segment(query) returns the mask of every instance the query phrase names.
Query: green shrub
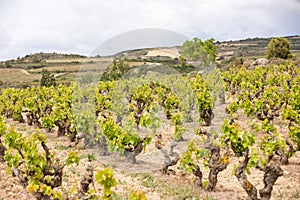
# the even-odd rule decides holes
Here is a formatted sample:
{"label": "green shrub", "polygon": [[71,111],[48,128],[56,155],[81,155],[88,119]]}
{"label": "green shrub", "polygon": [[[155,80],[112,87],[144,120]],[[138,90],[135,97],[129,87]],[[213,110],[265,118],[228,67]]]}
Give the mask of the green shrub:
{"label": "green shrub", "polygon": [[282,37],[277,37],[279,38],[272,38],[267,47],[266,55],[268,59],[273,58],[281,58],[285,59],[293,57],[290,51],[290,44],[288,40],[286,38]]}

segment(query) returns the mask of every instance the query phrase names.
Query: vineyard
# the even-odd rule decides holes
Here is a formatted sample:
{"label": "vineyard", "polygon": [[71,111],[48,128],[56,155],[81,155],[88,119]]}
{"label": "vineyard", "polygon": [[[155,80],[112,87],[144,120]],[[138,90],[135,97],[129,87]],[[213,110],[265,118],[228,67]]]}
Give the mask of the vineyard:
{"label": "vineyard", "polygon": [[[128,77],[119,80],[101,81],[93,83],[79,81],[68,86],[62,85],[47,87],[29,87],[25,89],[2,88],[0,99],[0,168],[16,179],[15,183],[26,189],[25,198],[38,199],[204,199],[281,199],[300,199],[299,150],[300,146],[300,68],[291,62],[283,64],[264,66],[258,66],[253,69],[242,67],[232,67],[225,71],[214,69],[202,74],[198,73],[191,73],[187,75],[169,74],[160,76]],[[283,195],[279,188],[285,191]]]}

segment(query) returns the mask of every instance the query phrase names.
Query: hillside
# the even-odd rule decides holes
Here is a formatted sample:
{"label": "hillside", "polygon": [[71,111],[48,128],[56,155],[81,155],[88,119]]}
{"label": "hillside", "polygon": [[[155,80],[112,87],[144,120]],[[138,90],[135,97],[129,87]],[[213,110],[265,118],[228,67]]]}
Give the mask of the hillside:
{"label": "hillside", "polygon": [[[220,42],[218,41],[215,43],[217,47],[218,56],[218,60],[226,59],[230,59],[232,57],[264,57],[265,55],[266,48],[268,44],[272,38],[248,38],[248,39],[224,41]],[[117,57],[136,58],[140,57],[141,58],[152,56],[152,57],[157,56],[168,56],[172,58],[179,57],[180,53],[180,46],[175,46],[177,47],[172,47],[168,48],[164,47],[160,48],[150,48],[131,50],[121,52],[115,55]],[[291,49],[293,53],[299,53],[300,49],[300,36],[287,36],[286,38],[288,39],[291,45]]]}
{"label": "hillside", "polygon": [[[118,53],[112,56],[100,57],[102,56],[91,57],[75,54],[45,53],[41,52],[39,53],[29,54],[21,58],[19,57],[15,59],[0,62],[0,68],[1,72],[0,81],[0,85],[17,87],[31,85],[38,85],[41,78],[41,73],[44,68],[54,74],[58,82],[63,83],[68,83],[72,81],[83,74],[90,72],[101,74],[109,67],[112,66],[112,62],[114,58],[123,58],[129,66],[132,67],[157,63],[174,67],[175,69],[185,73],[194,70],[193,68],[179,69],[180,46],[176,46],[174,47],[146,48],[124,51]],[[241,40],[216,42],[217,50],[217,60],[219,67],[226,67],[232,65],[238,65],[242,64],[249,66],[252,62],[258,58],[265,57],[266,48],[271,38],[249,38]],[[290,42],[294,61],[298,62],[300,55],[300,36],[288,36],[287,38]]]}
{"label": "hillside", "polygon": [[[218,48],[217,51],[218,51],[219,59],[223,59],[221,57],[225,58],[236,57],[246,57],[244,58],[251,57],[264,57],[266,49],[267,46],[271,39],[272,38],[251,38],[253,39],[248,39],[232,41],[217,42],[216,44]],[[287,37],[286,37],[289,41],[291,45],[291,49],[293,53],[299,53],[300,49],[300,36],[289,36]]]}

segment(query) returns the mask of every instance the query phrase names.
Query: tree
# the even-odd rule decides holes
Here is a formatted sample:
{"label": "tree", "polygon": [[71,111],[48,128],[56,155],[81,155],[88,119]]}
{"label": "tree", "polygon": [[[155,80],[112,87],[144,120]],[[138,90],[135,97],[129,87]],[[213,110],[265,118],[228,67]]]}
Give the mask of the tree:
{"label": "tree", "polygon": [[8,68],[10,68],[12,65],[10,61],[5,61],[5,66]]}
{"label": "tree", "polygon": [[129,64],[125,63],[123,59],[114,59],[112,67],[107,69],[102,75],[101,77],[101,81],[108,81],[117,80],[119,79],[126,73],[130,70],[130,68]]}
{"label": "tree", "polygon": [[56,84],[55,79],[53,74],[52,74],[47,70],[43,69],[42,72],[42,76],[41,80],[40,85],[43,86],[49,87],[53,85],[54,87]]}
{"label": "tree", "polygon": [[282,37],[277,37],[279,38],[272,38],[267,47],[266,55],[268,59],[273,58],[281,58],[285,59],[293,57],[290,51],[290,44],[288,40],[286,38]]}
{"label": "tree", "polygon": [[196,61],[200,61],[204,63],[205,64],[209,64],[210,62],[214,62],[216,58],[216,47],[214,44],[214,39],[212,38],[205,41],[202,41],[202,40],[198,38],[194,38],[193,40],[189,40],[185,41],[183,45],[181,50],[182,54],[182,56],[191,60]]}

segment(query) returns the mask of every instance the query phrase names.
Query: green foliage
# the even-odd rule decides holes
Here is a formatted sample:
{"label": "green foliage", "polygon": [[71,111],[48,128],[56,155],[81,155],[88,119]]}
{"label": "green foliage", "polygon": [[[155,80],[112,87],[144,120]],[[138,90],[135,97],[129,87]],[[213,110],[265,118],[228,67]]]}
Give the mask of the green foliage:
{"label": "green foliage", "polygon": [[202,74],[203,78],[202,78],[205,83],[208,90],[211,94],[212,98],[214,102],[222,95],[223,95],[224,91],[224,82],[223,82],[220,70],[216,68],[212,70],[207,73]]}
{"label": "green foliage", "polygon": [[116,187],[117,183],[117,182],[113,175],[113,170],[109,168],[105,168],[102,170],[98,170],[95,176],[95,181],[101,185],[102,187],[103,185],[103,194],[102,199],[111,199],[111,197],[112,193],[113,193],[111,189],[112,187]]}
{"label": "green foliage", "polygon": [[88,158],[88,162],[91,162],[95,160],[95,156],[92,152],[92,154],[88,154],[87,157]]}
{"label": "green foliage", "polygon": [[227,108],[230,114],[231,115],[232,115],[237,111],[239,107],[238,103],[234,101],[234,102],[231,103],[228,107],[229,108]]}
{"label": "green foliage", "polygon": [[254,145],[256,139],[254,135],[255,134],[249,133],[251,132],[242,131],[240,126],[235,122],[236,123],[230,123],[230,121],[229,120],[225,120],[223,125],[222,127],[222,131],[224,134],[223,138],[224,137],[223,141],[226,141],[231,148],[235,154],[236,156],[241,157],[243,156],[247,149]]}
{"label": "green foliage", "polygon": [[1,137],[5,135],[4,134],[6,133],[6,126],[3,120],[3,118],[0,114],[0,143],[1,141]]}
{"label": "green foliage", "polygon": [[181,66],[181,67],[185,67],[186,65],[186,59],[181,55],[179,58],[179,59]]}
{"label": "green foliage", "polygon": [[40,86],[50,87],[51,86],[55,86],[56,84],[55,80],[54,75],[49,72],[48,70],[44,69],[42,71],[42,77],[40,82]]}
{"label": "green foliage", "polygon": [[266,55],[268,59],[273,58],[281,58],[285,59],[293,57],[290,51],[290,45],[289,40],[283,37],[279,37],[277,38],[272,38],[267,47],[267,50]]}
{"label": "green foliage", "polygon": [[10,68],[12,65],[10,61],[5,61],[5,67]]}
{"label": "green foliage", "polygon": [[206,200],[214,200],[214,199],[210,194],[206,194],[205,198],[203,199]]}
{"label": "green foliage", "polygon": [[[292,63],[286,62],[285,64],[273,65],[266,67],[257,67],[249,71],[244,67],[238,68],[233,68],[223,72],[226,90],[230,92],[233,100],[227,109],[231,113],[232,117],[230,121],[226,120],[222,128],[222,132],[224,133],[223,140],[227,146],[231,148],[237,157],[244,157],[244,159],[239,165],[235,167],[235,174],[242,184],[240,173],[245,173],[240,170],[250,173],[250,168],[256,168],[265,172],[264,179],[265,187],[272,187],[272,184],[268,183],[269,169],[276,167],[280,168],[280,164],[287,164],[290,157],[297,151],[299,151],[299,135],[299,107],[300,109],[299,94],[299,79],[300,70]],[[244,124],[251,126],[247,128],[243,126],[244,131],[233,118],[239,118],[243,114],[248,115]],[[277,177],[282,175],[279,172],[274,179],[276,181]],[[256,132],[256,137],[248,130]],[[247,186],[248,182],[246,181],[243,187]],[[288,130],[288,134],[287,132],[281,130]],[[239,113],[235,114],[239,109]]]}
{"label": "green foliage", "polygon": [[144,192],[136,190],[136,191],[131,192],[129,198],[131,200],[147,200],[147,198]]}
{"label": "green foliage", "polygon": [[74,163],[76,163],[76,165],[79,165],[80,159],[79,155],[78,157],[78,152],[71,151],[68,155],[67,159],[66,160],[66,165],[68,166]]}
{"label": "green foliage", "polygon": [[[62,199],[62,196],[60,192],[52,189],[59,186],[62,184],[63,169],[65,165],[54,157],[54,154],[51,153],[46,144],[46,136],[42,134],[38,131],[26,137],[21,133],[16,132],[12,127],[6,131],[1,131],[4,138],[4,144],[7,149],[4,158],[8,165],[8,171],[9,171],[19,178],[20,182],[25,185],[28,191],[32,194],[37,196],[52,197],[58,199]],[[69,165],[75,162],[78,164],[79,163],[79,159],[75,153],[70,153],[68,158],[66,160],[66,164]],[[1,124],[1,129],[5,130]],[[42,149],[43,151],[39,150]]]}
{"label": "green foliage", "polygon": [[96,85],[85,85],[79,84],[75,85],[73,95],[73,104],[71,110],[72,115],[67,118],[73,119],[73,123],[76,124],[75,128],[78,133],[83,135],[86,142],[85,145],[89,145],[90,147],[96,144],[101,140],[102,134],[96,135],[95,134],[98,128],[97,121],[97,115],[95,115],[95,112],[98,112],[97,102],[96,98],[98,97],[96,93]]}
{"label": "green foliage", "polygon": [[152,175],[147,173],[144,173],[140,175],[142,179],[141,181],[141,185],[148,188],[155,189],[157,188],[157,184],[154,181],[154,179]]}
{"label": "green foliage", "polygon": [[197,108],[199,115],[199,120],[200,124],[204,119],[204,121],[210,118],[211,118],[212,111],[214,104],[212,96],[211,98],[211,94],[209,91],[207,87],[207,85],[203,78],[200,74],[196,74],[198,75],[191,81],[193,91],[194,91],[196,98],[196,102]]}
{"label": "green foliage", "polygon": [[284,149],[286,145],[284,138],[283,138],[277,134],[276,134],[272,136],[268,135],[264,136],[261,140],[259,144],[262,151],[264,155],[268,156],[273,155],[275,154],[276,150],[280,149]]}
{"label": "green foliage", "polygon": [[108,142],[111,146],[112,149],[122,152],[124,152],[126,148],[134,148],[140,141],[140,137],[135,133],[128,133],[122,129],[122,127],[118,125],[118,124],[114,122],[113,118],[110,117],[103,122],[101,122],[101,125],[103,133],[106,137],[108,141]]}
{"label": "green foliage", "polygon": [[[18,132],[14,128],[7,129],[1,117],[0,124],[0,144],[5,146],[5,160],[9,166],[8,171],[15,170],[13,173],[20,178],[21,182],[26,185],[29,192],[36,196],[40,195],[58,199],[63,199],[59,190],[53,190],[62,184],[63,167],[74,163],[79,164],[80,160],[77,152],[70,152],[65,161],[59,161],[46,145],[46,136],[38,132],[32,134],[28,136]],[[10,110],[18,110],[21,106],[20,113],[24,108],[37,119],[42,121],[43,127],[53,127],[53,123],[58,126],[56,122],[65,122],[64,127],[65,131],[75,126],[80,130],[87,130],[75,125],[72,106],[78,106],[77,102],[83,100],[91,93],[84,90],[82,95],[71,103],[72,93],[74,90],[73,86],[67,87],[60,85],[56,88],[52,87],[47,88],[45,87],[28,88],[24,90],[16,89],[4,89],[0,96],[0,101],[5,103],[0,105],[0,111],[2,115]],[[101,113],[100,122],[105,115],[108,120],[102,121],[103,131],[115,148],[125,149],[134,147],[142,141],[144,147],[151,142],[151,135],[141,139],[137,132],[131,132],[131,129],[124,129],[116,123],[111,115],[113,113],[110,106],[111,100],[111,93],[113,84],[109,83],[103,85],[96,90],[98,101],[92,100],[86,103],[93,103],[98,102],[96,108]],[[105,169],[96,175],[97,181],[104,186],[104,194],[103,199],[108,199],[115,198],[110,188],[115,186],[116,182],[112,175],[112,171]],[[137,192],[130,198],[137,199],[145,199],[145,195],[141,192]],[[151,120],[144,118],[145,126],[152,126]],[[90,155],[88,159],[91,161],[95,158]],[[132,123],[129,127],[133,127]],[[92,113],[95,114],[95,109]]]}
{"label": "green foliage", "polygon": [[112,68],[110,69],[106,69],[108,70],[104,72],[101,77],[101,81],[108,81],[117,80],[121,78],[124,74],[130,70],[130,67],[127,63],[126,65],[123,59],[114,59]]}
{"label": "green foliage", "polygon": [[182,56],[186,58],[190,59],[194,61],[200,61],[206,66],[210,63],[215,61],[216,57],[216,47],[214,44],[214,39],[212,38],[205,41],[202,41],[202,40],[198,38],[193,38],[195,39],[188,41],[190,40],[185,41],[182,47],[181,52]]}
{"label": "green foliage", "polygon": [[[179,140],[185,131],[183,123],[187,115],[194,116],[194,111],[198,114],[201,122],[207,118],[213,108],[215,99],[213,87],[218,81],[218,71],[210,77],[198,74],[193,78],[174,76],[168,76],[159,82],[154,79],[136,79],[101,82],[93,87],[65,86],[35,87],[24,89],[16,89],[10,88],[1,90],[0,101],[0,114],[18,121],[22,121],[22,113],[26,110],[30,119],[40,122],[43,128],[53,128],[57,126],[65,130],[67,135],[77,131],[86,134],[86,138],[97,141],[105,136],[107,143],[115,150],[122,152],[135,149],[136,146],[142,143],[143,147],[150,143],[161,123],[161,113],[174,126],[174,139]],[[239,115],[243,113],[252,120],[249,123],[251,128],[245,130],[237,122],[225,120],[222,128],[224,144],[231,148],[237,157],[243,157],[247,151],[249,155],[247,170],[251,167],[265,167],[268,163],[268,158],[282,150],[285,154],[290,146],[299,151],[300,139],[300,103],[300,87],[299,68],[290,62],[285,64],[270,66],[265,68],[257,67],[252,70],[247,70],[244,66],[239,69],[233,68],[223,72],[226,90],[231,93],[233,100],[227,109],[234,118],[237,110]],[[78,165],[80,160],[76,152],[70,152],[65,161],[57,161],[46,145],[46,136],[37,132],[29,136],[22,134],[11,128],[7,129],[4,123],[0,119],[0,145],[3,144],[6,148],[5,158],[10,170],[18,168],[28,180],[27,189],[32,193],[39,193],[56,198],[61,198],[61,194],[55,192],[54,187],[51,183],[54,179],[52,175],[60,168],[62,173],[63,166],[75,163]],[[209,166],[210,151],[202,146],[207,137],[199,128],[197,134],[201,139],[190,142],[180,161],[183,168],[190,172],[194,173],[199,163],[203,163],[205,168]],[[110,170],[106,169],[98,172],[96,179],[104,188],[104,198],[112,198],[113,194],[111,188],[117,184]],[[153,132],[145,137],[141,137],[139,126],[145,129],[151,129]],[[143,193],[135,192],[130,195],[130,199],[144,199]],[[147,180],[151,187],[158,187],[151,179]],[[290,132],[286,134],[278,131],[283,127]],[[217,160],[228,164],[228,157]],[[88,155],[88,162],[95,159],[93,155]],[[292,144],[287,147],[286,138],[291,140]],[[114,67],[115,70],[124,72],[123,68]],[[218,140],[214,140],[211,144],[218,144]],[[256,138],[252,131],[259,133]],[[273,123],[279,121],[280,125]]]}
{"label": "green foliage", "polygon": [[186,151],[182,153],[180,160],[181,167],[190,173],[194,173],[198,164],[200,159],[204,159],[203,160],[204,167],[208,167],[208,161],[210,156],[210,152],[208,149],[202,148],[197,147],[196,142],[197,141],[191,141],[190,143],[189,141],[188,147]]}
{"label": "green foliage", "polygon": [[[132,85],[126,80],[122,80],[118,81],[118,86],[109,91],[103,86],[109,82],[101,83],[101,93],[106,94],[104,95],[98,94],[97,109],[99,106],[99,111],[106,116],[99,121],[101,125],[103,133],[107,136],[109,143],[114,140],[122,139],[124,142],[113,142],[114,145],[118,150],[124,149],[120,146],[115,146],[115,144],[124,144],[126,137],[119,137],[119,135],[127,134],[137,142],[129,145],[130,146],[138,144],[141,140],[138,137],[139,128],[142,127],[148,128],[152,130],[154,135],[162,120],[157,115],[158,109],[163,108],[166,116],[172,123],[175,127],[174,138],[179,139],[185,130],[181,126],[181,116],[179,110],[179,100],[177,94],[172,91],[172,89],[163,84],[149,80],[142,79],[144,80],[135,79],[129,81],[136,81],[136,84]],[[120,118],[121,120],[117,122],[110,117],[116,116],[116,118]],[[105,112],[104,107],[109,107]],[[116,132],[118,134],[112,134],[112,132]]]}
{"label": "green foliage", "polygon": [[[278,66],[274,65],[269,67],[257,67],[253,70],[247,70],[243,67],[237,70],[230,69],[229,71],[223,72],[224,79],[227,81],[226,89],[236,96],[235,100],[231,103],[227,109],[232,114],[240,108],[246,115],[256,118],[262,122],[258,123],[253,123],[252,128],[257,132],[264,132],[277,137],[271,141],[275,144],[278,137],[276,127],[273,123],[274,119],[279,117],[290,122],[288,126],[289,130],[288,136],[291,141],[299,147],[300,136],[299,132],[300,128],[299,124],[300,120],[299,113],[300,86],[299,69],[292,63],[286,63]],[[286,149],[282,145],[281,148]],[[280,145],[276,147],[278,149]]]}

